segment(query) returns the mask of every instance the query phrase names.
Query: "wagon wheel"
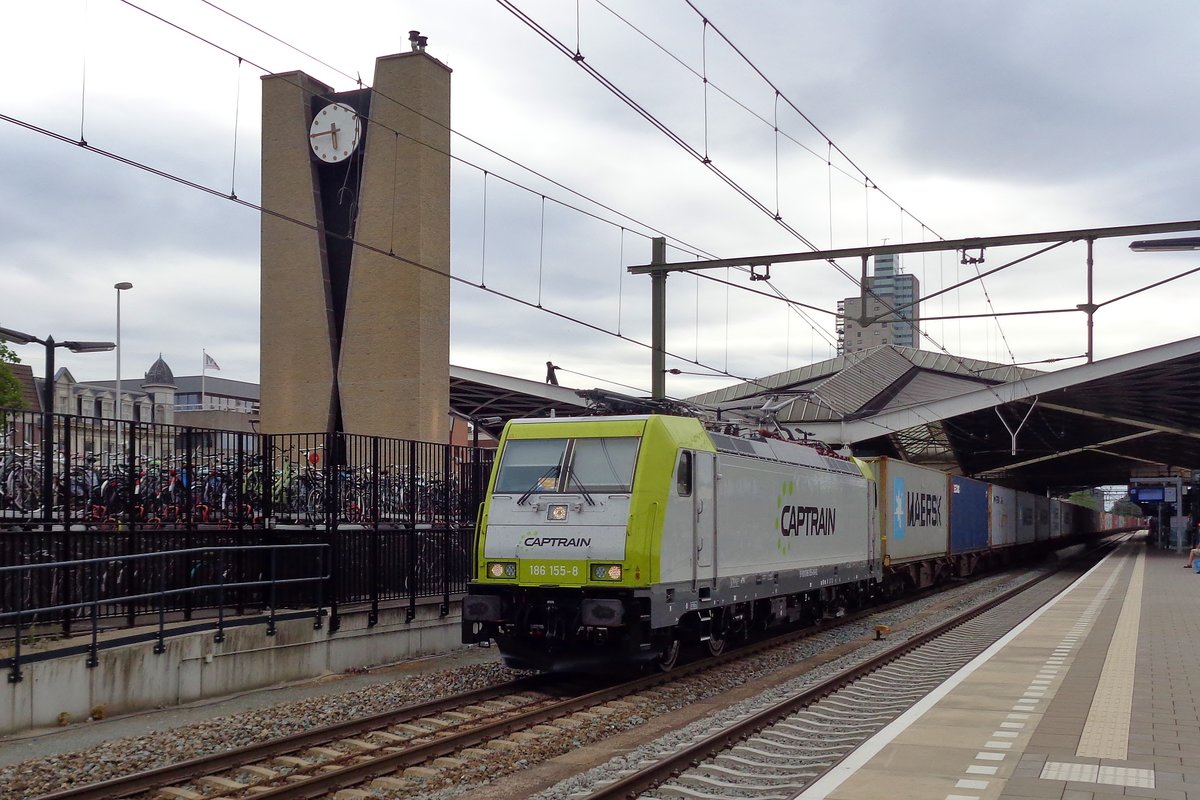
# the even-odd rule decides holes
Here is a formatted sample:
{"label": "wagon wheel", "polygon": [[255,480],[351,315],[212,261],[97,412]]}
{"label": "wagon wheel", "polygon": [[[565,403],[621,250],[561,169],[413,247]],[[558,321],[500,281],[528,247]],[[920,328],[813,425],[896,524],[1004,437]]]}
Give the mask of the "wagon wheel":
{"label": "wagon wheel", "polygon": [[726,647],[728,632],[724,624],[725,620],[721,609],[718,609],[713,612],[713,616],[709,624],[709,636],[705,644],[710,655],[715,657],[721,655],[724,651]]}
{"label": "wagon wheel", "polygon": [[666,645],[660,653],[655,665],[660,672],[669,672],[675,667],[679,659],[681,649],[681,645],[677,633],[672,632]]}

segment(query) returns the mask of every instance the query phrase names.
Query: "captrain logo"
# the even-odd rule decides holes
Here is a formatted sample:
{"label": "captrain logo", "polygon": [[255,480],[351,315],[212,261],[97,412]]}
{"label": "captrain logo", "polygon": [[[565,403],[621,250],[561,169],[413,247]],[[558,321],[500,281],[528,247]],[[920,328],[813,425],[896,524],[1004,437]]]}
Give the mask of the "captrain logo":
{"label": "captrain logo", "polygon": [[[835,534],[836,522],[836,509],[828,506],[800,505],[787,502],[795,491],[794,481],[786,481],[777,497],[777,510],[779,514],[779,529],[782,537],[819,536],[831,536]],[[790,543],[785,539],[779,539],[776,545],[781,554],[786,555],[790,549]]]}

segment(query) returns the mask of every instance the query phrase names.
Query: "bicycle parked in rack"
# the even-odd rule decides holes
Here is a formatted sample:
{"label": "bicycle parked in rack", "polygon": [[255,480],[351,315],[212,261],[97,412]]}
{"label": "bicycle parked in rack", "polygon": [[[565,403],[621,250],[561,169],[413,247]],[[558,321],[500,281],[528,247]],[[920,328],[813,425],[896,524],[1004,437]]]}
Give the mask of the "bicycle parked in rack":
{"label": "bicycle parked in rack", "polygon": [[7,448],[0,452],[0,509],[12,509],[19,512],[32,512],[41,507],[41,469],[35,465],[35,450],[27,441],[22,448]]}

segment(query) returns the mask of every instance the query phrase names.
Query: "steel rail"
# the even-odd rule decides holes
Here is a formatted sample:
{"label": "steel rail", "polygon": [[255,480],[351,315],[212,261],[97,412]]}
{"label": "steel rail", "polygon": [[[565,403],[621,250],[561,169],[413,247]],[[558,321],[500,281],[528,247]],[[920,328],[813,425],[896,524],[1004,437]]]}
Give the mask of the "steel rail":
{"label": "steel rail", "polygon": [[[822,620],[798,630],[741,645],[719,656],[702,658],[676,667],[669,672],[649,675],[613,685],[528,712],[508,715],[503,719],[454,734],[449,729],[440,732],[436,741],[420,745],[391,747],[385,756],[270,789],[261,789],[254,797],[266,800],[314,797],[475,745],[494,738],[722,665],[890,610],[943,591],[943,586],[853,612],[833,621]],[[525,691],[542,691],[563,679],[554,675],[536,675],[498,686],[480,689],[287,736],[125,776],[40,796],[37,800],[101,800],[126,797],[175,784],[343,738],[353,738],[366,732]],[[1049,573],[1002,596],[1017,593],[1054,574]]]}
{"label": "steel rail", "polygon": [[[305,800],[327,796],[337,791],[484,743],[489,740],[616,700],[631,694],[675,681],[682,677],[699,673],[770,649],[910,603],[937,591],[921,593],[837,618],[835,626],[819,623],[740,647],[732,652],[687,663],[668,672],[649,675],[535,709],[506,716],[502,719],[453,734],[443,730],[437,739],[410,747],[401,745],[378,757],[367,754],[356,754],[363,760],[336,770],[327,769],[303,781],[298,780],[255,793],[255,800]],[[1018,592],[1054,574],[1049,572],[1013,591]]]}
{"label": "steel rail", "polygon": [[[871,658],[861,664],[852,666],[799,694],[766,708],[651,765],[583,796],[580,800],[631,800],[710,758],[793,713],[820,700],[986,612],[1022,594],[1065,569],[1065,563],[1060,569],[1037,577]],[[1115,542],[1109,541],[1089,553],[1113,546]]]}
{"label": "steel rail", "polygon": [[92,784],[71,788],[41,796],[36,800],[102,800],[126,797],[191,778],[241,766],[248,763],[285,754],[340,738],[351,738],[366,731],[425,717],[463,706],[479,703],[525,691],[542,690],[560,680],[557,676],[543,675],[523,678],[505,684],[475,690],[298,733],[137,773]]}

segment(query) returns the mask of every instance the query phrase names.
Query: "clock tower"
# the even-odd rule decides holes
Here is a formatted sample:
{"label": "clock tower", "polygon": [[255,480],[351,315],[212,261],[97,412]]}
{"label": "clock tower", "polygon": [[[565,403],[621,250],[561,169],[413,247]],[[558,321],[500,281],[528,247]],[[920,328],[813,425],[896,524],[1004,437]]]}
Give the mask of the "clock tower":
{"label": "clock tower", "polygon": [[439,442],[448,438],[449,381],[450,161],[450,70],[425,52],[422,44],[412,52],[378,58],[372,87],[338,92],[300,71],[263,78],[261,273],[261,430],[265,433],[336,431]]}

